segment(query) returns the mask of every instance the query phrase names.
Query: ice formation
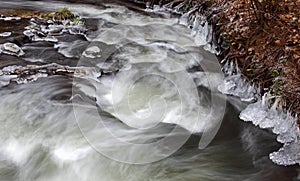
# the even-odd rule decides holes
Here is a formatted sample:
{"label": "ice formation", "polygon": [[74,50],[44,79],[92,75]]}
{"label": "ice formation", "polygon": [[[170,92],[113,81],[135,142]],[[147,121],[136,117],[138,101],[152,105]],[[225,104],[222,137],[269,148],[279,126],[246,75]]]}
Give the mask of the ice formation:
{"label": "ice formation", "polygon": [[299,128],[297,124],[297,119],[288,112],[287,113],[281,110],[278,110],[278,99],[270,108],[269,105],[268,100],[275,97],[271,97],[267,94],[260,98],[260,94],[257,88],[249,83],[243,78],[241,73],[239,69],[232,63],[227,62],[224,66],[223,69],[225,76],[223,83],[218,87],[219,91],[224,94],[238,96],[242,101],[249,102],[258,101],[247,106],[247,108],[242,111],[239,118],[247,122],[251,122],[255,125],[263,129],[271,129],[273,133],[278,135],[277,140],[278,142],[283,143],[283,147],[277,151],[270,154],[270,159],[275,163],[281,165],[289,165],[300,164],[300,133]]}
{"label": "ice formation", "polygon": [[206,50],[214,54],[219,54],[220,52],[218,51],[216,46],[213,40],[213,34],[212,27],[208,22],[204,16],[197,13],[192,13],[196,10],[194,9],[193,9],[188,12],[182,15],[182,16],[179,21],[179,24],[185,25],[191,28],[192,28],[192,35],[194,36],[195,40],[194,40],[196,45],[201,46]]}
{"label": "ice formation", "polygon": [[54,42],[54,43],[58,42],[58,40],[55,36],[61,35],[65,33],[74,34],[83,34],[87,31],[83,23],[75,24],[72,22],[66,20],[59,23],[63,23],[61,24],[55,24],[53,21],[41,22],[43,20],[39,20],[32,18],[30,21],[31,25],[30,25],[24,28],[27,29],[22,33],[32,39],[32,41],[43,41]]}
{"label": "ice formation", "polygon": [[239,68],[234,65],[233,62],[227,62],[223,67],[223,72],[225,73],[225,77],[223,82],[220,86],[219,84],[218,90],[224,94],[231,95],[239,97],[242,101],[249,102],[256,100],[259,95],[259,93],[255,87],[249,83],[247,81],[245,78],[243,78]]}
{"label": "ice formation", "polygon": [[246,109],[241,112],[240,117],[243,121],[251,122],[255,125],[261,128],[266,129],[271,129],[273,133],[278,134],[277,141],[284,144],[282,148],[277,151],[270,154],[270,159],[277,164],[282,165],[289,165],[300,164],[300,132],[299,128],[297,124],[297,119],[289,114],[277,109],[278,105],[278,101],[275,102],[270,109],[269,106],[268,101],[271,97],[266,94],[261,100],[255,103],[249,105]]}

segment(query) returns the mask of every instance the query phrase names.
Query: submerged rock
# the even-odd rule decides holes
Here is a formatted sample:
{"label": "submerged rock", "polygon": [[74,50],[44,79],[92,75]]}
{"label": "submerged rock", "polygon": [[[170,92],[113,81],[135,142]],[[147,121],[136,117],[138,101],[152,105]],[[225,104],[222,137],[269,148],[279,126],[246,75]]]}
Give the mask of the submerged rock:
{"label": "submerged rock", "polygon": [[83,55],[82,54],[86,48],[89,44],[89,42],[81,40],[74,40],[76,41],[68,42],[59,42],[58,44],[54,45],[54,48],[58,48],[58,52],[64,56],[70,58],[79,58]]}
{"label": "submerged rock", "polygon": [[3,87],[9,85],[11,80],[16,78],[19,76],[17,75],[11,75],[11,73],[12,73],[17,69],[22,67],[20,66],[13,65],[13,66],[4,67],[1,71],[0,69],[0,87]]}
{"label": "submerged rock", "polygon": [[17,45],[12,43],[4,43],[6,44],[2,44],[0,48],[2,53],[10,55],[18,56],[19,57],[24,55],[25,54],[23,50]]}

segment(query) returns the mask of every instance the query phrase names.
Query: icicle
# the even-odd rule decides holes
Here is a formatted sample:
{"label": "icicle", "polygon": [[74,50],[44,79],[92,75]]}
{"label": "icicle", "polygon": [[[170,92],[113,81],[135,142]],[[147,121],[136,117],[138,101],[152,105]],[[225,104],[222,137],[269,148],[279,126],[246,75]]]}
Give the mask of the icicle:
{"label": "icicle", "polygon": [[247,80],[243,78],[241,73],[237,66],[236,67],[232,61],[225,63],[225,64],[223,68],[224,74],[225,72],[225,77],[223,82],[220,86],[219,84],[218,90],[224,94],[233,95],[241,98],[241,100],[247,102],[251,102],[258,98],[259,97],[258,93],[259,93],[254,86],[247,82]]}
{"label": "icicle", "polygon": [[[287,165],[300,164],[300,141],[299,143],[300,136],[300,132],[299,128],[297,124],[297,119],[288,112],[286,113],[281,110],[280,111],[277,109],[280,101],[280,99],[275,97],[268,94],[265,94],[262,98],[262,100],[250,105],[244,110],[240,113],[240,118],[245,121],[251,122],[255,125],[259,126],[261,128],[267,128],[272,130],[272,132],[278,135],[277,140],[285,145],[276,152],[270,153],[270,159],[274,162],[281,165]],[[269,99],[275,99],[274,104],[269,108],[267,103]]]}

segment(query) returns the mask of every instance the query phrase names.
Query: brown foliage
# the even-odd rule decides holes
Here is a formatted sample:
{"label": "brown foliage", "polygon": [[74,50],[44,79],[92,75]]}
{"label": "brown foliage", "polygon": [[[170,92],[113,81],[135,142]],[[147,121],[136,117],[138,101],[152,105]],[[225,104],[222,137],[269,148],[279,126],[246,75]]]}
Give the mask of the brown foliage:
{"label": "brown foliage", "polygon": [[[251,80],[258,83],[263,93],[266,90],[271,91],[273,95],[281,96],[285,103],[284,105],[286,109],[290,110],[294,113],[299,115],[300,111],[300,58],[300,37],[299,26],[300,22],[299,17],[300,1],[272,0],[252,0],[244,1],[232,0],[227,3],[225,8],[230,10],[223,13],[220,19],[223,23],[222,32],[222,36],[224,40],[229,42],[230,51],[229,55],[229,59],[234,59],[243,70],[243,74]],[[231,56],[238,53],[240,56]]]}

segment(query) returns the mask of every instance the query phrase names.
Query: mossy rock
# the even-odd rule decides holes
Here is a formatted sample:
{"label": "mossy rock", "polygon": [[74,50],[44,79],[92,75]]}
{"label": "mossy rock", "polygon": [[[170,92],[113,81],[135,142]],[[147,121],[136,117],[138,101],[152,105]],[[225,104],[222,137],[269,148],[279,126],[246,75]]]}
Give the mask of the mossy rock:
{"label": "mossy rock", "polygon": [[52,12],[44,13],[42,16],[42,18],[46,19],[57,20],[59,21],[64,20],[68,20],[66,19],[72,20],[76,18],[77,18],[75,14],[71,12],[68,8],[64,8],[62,9],[58,12]]}

